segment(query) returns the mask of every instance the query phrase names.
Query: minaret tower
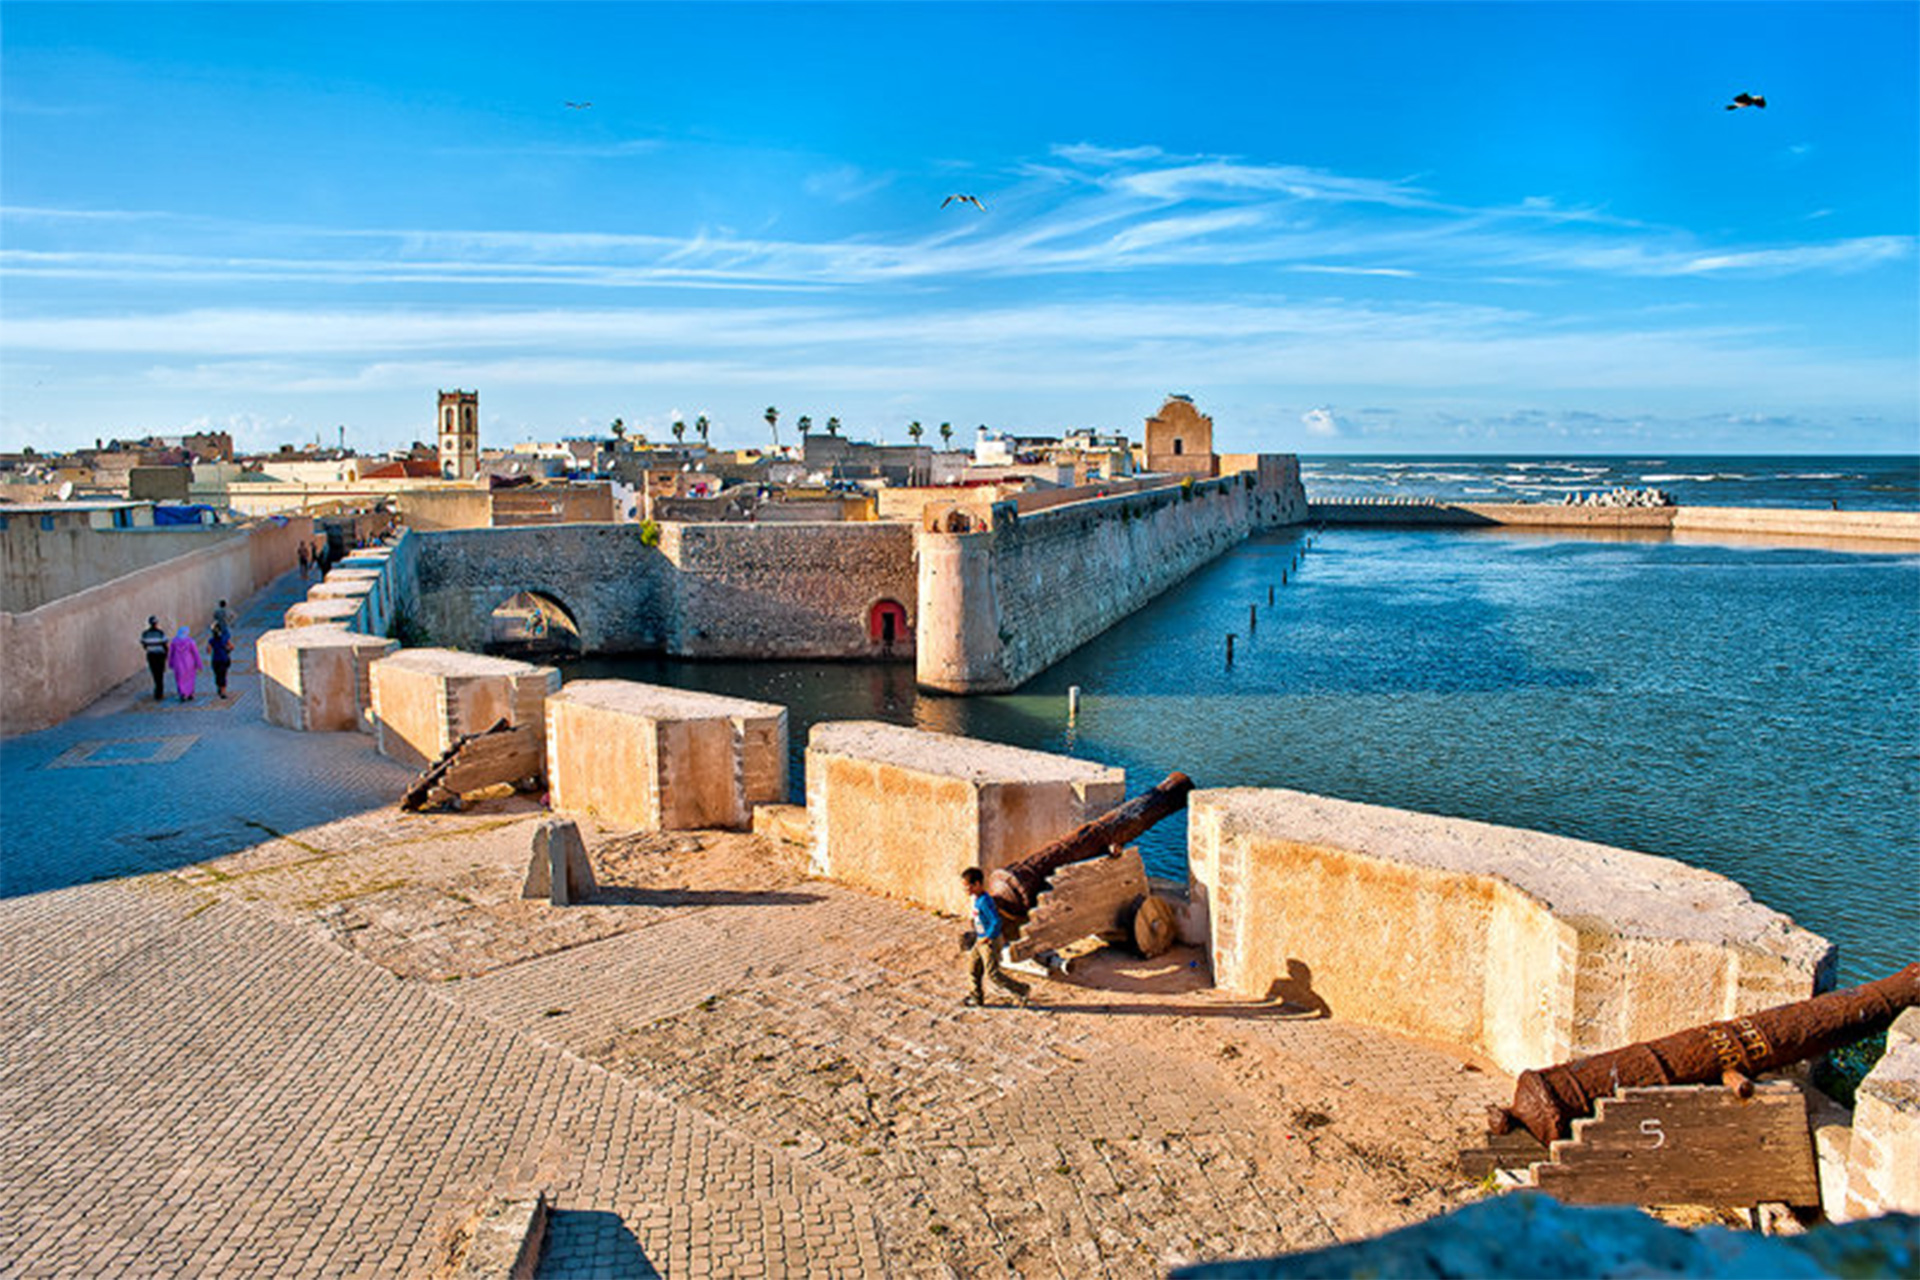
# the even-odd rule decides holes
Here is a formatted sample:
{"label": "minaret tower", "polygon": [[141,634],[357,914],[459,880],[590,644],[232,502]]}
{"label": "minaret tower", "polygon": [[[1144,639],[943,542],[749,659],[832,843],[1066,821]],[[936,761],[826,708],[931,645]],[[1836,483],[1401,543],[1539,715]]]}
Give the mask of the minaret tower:
{"label": "minaret tower", "polygon": [[479,457],[477,416],[478,392],[454,391],[440,391],[438,398],[438,421],[437,426],[438,452],[441,477],[448,479],[471,479],[477,474]]}

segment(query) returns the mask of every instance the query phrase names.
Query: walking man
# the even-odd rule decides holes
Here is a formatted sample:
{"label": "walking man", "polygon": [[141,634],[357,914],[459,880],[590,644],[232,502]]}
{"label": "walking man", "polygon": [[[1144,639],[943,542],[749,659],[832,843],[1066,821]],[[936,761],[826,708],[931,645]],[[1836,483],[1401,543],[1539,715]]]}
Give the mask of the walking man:
{"label": "walking man", "polygon": [[1022,1008],[1029,1003],[1030,988],[1003,973],[1000,966],[1000,952],[1003,930],[998,910],[985,890],[983,873],[975,866],[962,871],[961,879],[971,897],[973,923],[970,966],[972,991],[963,1003],[969,1006],[985,1006],[983,977],[991,977],[995,985],[1008,992]]}
{"label": "walking man", "polygon": [[147,629],[141,633],[141,640],[153,682],[154,696],[155,701],[164,700],[164,680],[168,659],[168,639],[163,630],[158,627],[157,617],[149,616]]}
{"label": "walking man", "polygon": [[212,629],[216,632],[224,632],[230,636],[234,619],[234,613],[229,609],[227,600],[221,598],[212,618]]}
{"label": "walking man", "polygon": [[232,635],[229,629],[216,623],[209,639],[210,664],[214,675],[218,697],[224,700],[227,696],[227,679],[232,657]]}

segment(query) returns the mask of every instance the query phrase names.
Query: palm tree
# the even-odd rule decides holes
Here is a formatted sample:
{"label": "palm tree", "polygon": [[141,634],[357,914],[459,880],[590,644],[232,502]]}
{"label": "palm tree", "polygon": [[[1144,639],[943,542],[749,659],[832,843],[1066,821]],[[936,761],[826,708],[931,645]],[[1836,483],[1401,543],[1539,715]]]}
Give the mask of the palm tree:
{"label": "palm tree", "polygon": [[763,415],[772,432],[774,448],[778,450],[779,446],[777,427],[779,412],[776,407],[769,405]]}
{"label": "palm tree", "polygon": [[626,432],[626,428],[623,419],[616,417],[611,424],[610,430],[616,442],[620,442],[624,439]]}
{"label": "palm tree", "polygon": [[703,414],[697,417],[694,424],[703,446],[707,444],[710,428],[709,418]]}
{"label": "palm tree", "polygon": [[835,416],[830,416],[826,423],[826,429],[829,436],[837,437],[841,424],[840,420]]}
{"label": "palm tree", "polygon": [[950,422],[943,422],[939,428],[939,434],[942,440],[943,446],[950,446],[951,439],[953,434],[952,427]]}
{"label": "palm tree", "polygon": [[812,419],[807,415],[803,415],[798,418],[796,423],[798,430],[804,441],[812,429]]}
{"label": "palm tree", "polygon": [[672,424],[671,429],[677,444],[683,442],[686,429],[686,423],[677,417]]}
{"label": "palm tree", "polygon": [[907,432],[917,446],[924,433],[924,429],[918,420],[914,420],[908,425]]}

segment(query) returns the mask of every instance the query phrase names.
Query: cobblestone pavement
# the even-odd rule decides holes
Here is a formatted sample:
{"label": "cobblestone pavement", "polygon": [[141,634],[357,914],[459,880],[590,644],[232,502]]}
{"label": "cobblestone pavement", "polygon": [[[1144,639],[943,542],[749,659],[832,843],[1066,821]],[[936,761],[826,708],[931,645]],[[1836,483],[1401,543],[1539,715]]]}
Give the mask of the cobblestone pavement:
{"label": "cobblestone pavement", "polygon": [[[560,911],[518,897],[535,816],[524,800],[461,815],[400,815],[390,805],[409,776],[356,734],[291,734],[260,722],[258,680],[236,668],[232,705],[152,703],[142,676],[64,726],[0,744],[0,1272],[25,1275],[410,1275],[436,1272],[485,1200],[545,1190],[555,1206],[542,1275],[1152,1275],[1177,1262],[1293,1249],[1367,1234],[1435,1213],[1466,1195],[1447,1159],[1508,1081],[1397,1037],[1219,997],[1181,952],[1156,965],[1096,965],[1082,985],[1043,984],[1034,1010],[964,1009],[950,926],[926,914],[801,877],[795,852],[751,836],[622,837],[585,824],[603,888],[593,905]],[[252,640],[300,594],[291,576],[247,606],[239,660],[251,672]]]}
{"label": "cobblestone pavement", "polygon": [[278,730],[262,721],[254,643],[260,633],[277,625],[286,608],[304,596],[298,573],[281,578],[245,603],[235,626],[236,646],[227,702],[216,699],[208,672],[193,703],[176,701],[169,676],[167,701],[155,702],[144,671],[60,726],[0,742],[0,896],[10,896],[155,870],[168,870],[249,847],[274,833],[296,831],[340,815],[390,805],[412,773],[370,749],[370,740],[355,735],[301,734]]}

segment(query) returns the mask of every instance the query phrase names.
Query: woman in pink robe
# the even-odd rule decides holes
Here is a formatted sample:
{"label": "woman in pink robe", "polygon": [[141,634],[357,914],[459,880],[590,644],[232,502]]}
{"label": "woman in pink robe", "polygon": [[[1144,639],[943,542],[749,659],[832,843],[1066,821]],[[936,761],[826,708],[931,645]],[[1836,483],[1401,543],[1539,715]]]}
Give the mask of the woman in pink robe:
{"label": "woman in pink robe", "polygon": [[182,626],[169,645],[168,662],[173,672],[180,700],[189,701],[193,699],[196,676],[202,665],[198,648],[191,635],[188,627]]}

